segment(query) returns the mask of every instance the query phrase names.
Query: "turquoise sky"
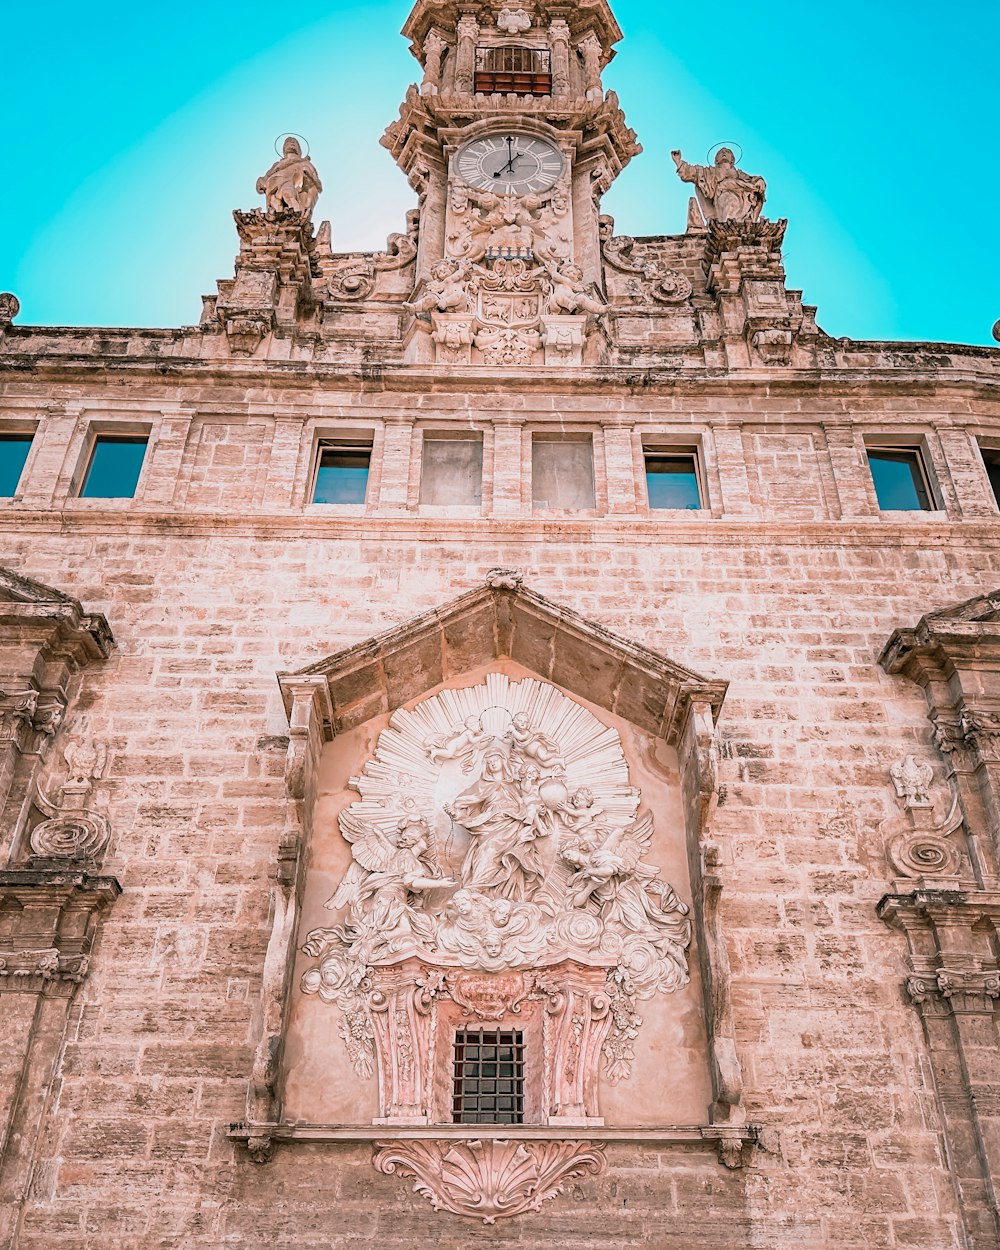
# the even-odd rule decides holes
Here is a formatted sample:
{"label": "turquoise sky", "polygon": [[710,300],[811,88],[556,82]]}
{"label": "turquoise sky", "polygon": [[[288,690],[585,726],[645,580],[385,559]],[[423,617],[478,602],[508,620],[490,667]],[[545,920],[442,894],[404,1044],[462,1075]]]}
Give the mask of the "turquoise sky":
{"label": "turquoise sky", "polygon": [[[379,139],[418,69],[399,33],[407,3],[282,5],[254,0],[181,0],[154,6],[107,0],[96,7],[54,0],[42,5],[8,5],[3,16],[7,134],[0,256],[0,288],[19,295],[22,324],[175,325],[197,322],[201,295],[230,273],[237,243],[231,210],[256,206],[255,179],[272,162],[274,137],[285,130],[306,134],[325,187],[316,217],[332,219],[335,249],[378,249],[415,201]],[[997,158],[996,62],[1000,43],[1000,5],[994,0],[943,5],[926,0],[844,0],[836,6],[776,0],[766,5],[727,0],[701,5],[620,0],[613,6],[626,36],[607,74],[645,148],[604,201],[622,234],[681,233],[689,190],[673,174],[671,147],[698,161],[720,140],[742,144],[744,169],[768,179],[767,216],[789,218],[785,257],[790,280],[819,311],[820,326],[835,336],[991,343],[990,328],[1000,314],[1000,162]]]}

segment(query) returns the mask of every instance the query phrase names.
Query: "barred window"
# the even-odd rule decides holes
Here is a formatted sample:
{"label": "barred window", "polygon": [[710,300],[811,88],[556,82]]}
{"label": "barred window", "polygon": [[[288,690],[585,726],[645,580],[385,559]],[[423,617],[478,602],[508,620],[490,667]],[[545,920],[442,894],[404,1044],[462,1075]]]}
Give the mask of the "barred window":
{"label": "barred window", "polygon": [[523,1122],[524,1100],[524,1055],[523,1036],[520,1031],[478,1031],[458,1031],[455,1040],[455,1060],[453,1118],[455,1123],[485,1123],[518,1124]]}

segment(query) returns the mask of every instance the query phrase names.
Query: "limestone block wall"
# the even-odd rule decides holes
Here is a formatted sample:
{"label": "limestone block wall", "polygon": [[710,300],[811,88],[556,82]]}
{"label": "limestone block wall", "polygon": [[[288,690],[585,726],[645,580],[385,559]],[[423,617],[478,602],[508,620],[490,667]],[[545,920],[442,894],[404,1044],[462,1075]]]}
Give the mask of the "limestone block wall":
{"label": "limestone block wall", "polygon": [[[879,670],[874,660],[893,626],[1000,581],[994,523],[810,527],[678,527],[669,540],[638,541],[631,526],[569,524],[547,538],[540,525],[519,532],[402,520],[375,532],[295,535],[265,522],[201,524],[176,534],[140,517],[23,520],[4,531],[4,558],[18,570],[62,587],[112,620],[120,647],[95,676],[77,713],[112,749],[114,839],[107,864],[124,885],[74,1013],[16,1243],[25,1250],[90,1247],[436,1245],[619,1246],[944,1247],[963,1245],[917,1018],[902,994],[903,942],[874,916],[890,880],[878,824],[894,808],[887,767],[909,751],[939,767],[919,691]],[[400,1181],[374,1175],[364,1146],[287,1146],[262,1170],[235,1153],[225,1129],[243,1114],[256,997],[268,930],[268,887],[285,812],[281,707],[274,677],[475,587],[493,563],[518,565],[544,594],[732,685],[724,710],[723,799],[712,828],[722,851],[736,1025],[750,1117],[765,1133],[751,1167],[729,1174],[703,1149],[612,1146],[607,1177],[578,1184],[539,1213],[491,1230],[433,1212]]]}

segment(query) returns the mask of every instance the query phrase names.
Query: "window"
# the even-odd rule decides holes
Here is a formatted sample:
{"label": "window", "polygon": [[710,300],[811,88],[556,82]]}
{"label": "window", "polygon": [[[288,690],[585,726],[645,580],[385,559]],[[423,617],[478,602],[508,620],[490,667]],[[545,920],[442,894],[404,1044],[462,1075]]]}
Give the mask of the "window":
{"label": "window", "polygon": [[880,509],[884,511],[897,511],[932,510],[935,506],[931,498],[931,494],[921,455],[917,448],[868,447],[868,458]]}
{"label": "window", "polygon": [[551,54],[548,49],[536,49],[520,46],[502,47],[481,47],[477,49],[474,89],[476,93],[526,94],[543,95],[552,94]]}
{"label": "window", "polygon": [[518,1031],[491,1031],[458,1031],[455,1040],[455,1056],[453,1118],[455,1123],[487,1123],[518,1124],[523,1122],[524,1102],[524,1058],[523,1035]]}
{"label": "window", "polygon": [[533,508],[537,510],[583,510],[596,508],[593,450],[591,438],[573,440],[536,436],[532,442],[532,492]]}
{"label": "window", "polygon": [[1000,506],[1000,450],[981,447],[982,456],[993,494],[999,508]]}
{"label": "window", "polygon": [[439,437],[427,431],[423,441],[419,500],[421,504],[479,506],[482,502],[483,441],[481,437]]}
{"label": "window", "polygon": [[146,451],[148,439],[145,435],[125,436],[99,434],[95,439],[80,494],[81,498],[130,498],[134,496]]}
{"label": "window", "polygon": [[32,441],[32,434],[13,433],[11,434],[0,434],[0,497],[11,497],[15,495]]}
{"label": "window", "polygon": [[702,506],[697,456],[694,452],[674,452],[647,450],[645,454],[645,470],[649,508],[654,509],[674,509],[699,510]]}
{"label": "window", "polygon": [[332,504],[365,504],[371,459],[371,445],[325,441],[320,446],[313,497],[313,503]]}

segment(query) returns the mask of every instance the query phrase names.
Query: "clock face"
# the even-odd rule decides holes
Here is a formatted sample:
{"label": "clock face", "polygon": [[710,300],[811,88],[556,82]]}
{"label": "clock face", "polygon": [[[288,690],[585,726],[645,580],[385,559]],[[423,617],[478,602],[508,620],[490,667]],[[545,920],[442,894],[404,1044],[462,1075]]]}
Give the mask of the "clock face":
{"label": "clock face", "polygon": [[563,170],[563,156],[555,145],[539,137],[511,132],[506,132],[471,140],[459,149],[455,158],[458,173],[463,182],[479,190],[492,191],[499,195],[521,195],[546,191],[557,182]]}

